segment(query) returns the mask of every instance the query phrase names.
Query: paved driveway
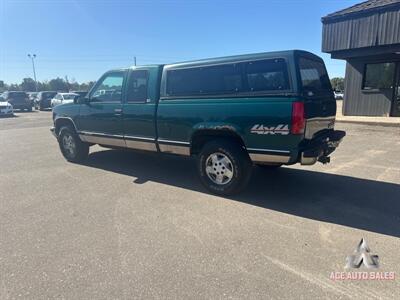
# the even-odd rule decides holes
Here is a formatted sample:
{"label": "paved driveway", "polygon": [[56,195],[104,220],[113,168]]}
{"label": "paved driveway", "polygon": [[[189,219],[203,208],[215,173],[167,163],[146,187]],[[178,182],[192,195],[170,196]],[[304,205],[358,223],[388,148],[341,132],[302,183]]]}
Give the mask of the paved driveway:
{"label": "paved driveway", "polygon": [[[348,136],[332,158],[331,164],[308,167],[284,167],[274,172],[255,168],[249,187],[243,194],[227,199],[207,194],[198,181],[192,159],[110,150],[94,146],[87,162],[81,165],[67,163],[60,154],[56,141],[50,134],[51,112],[20,113],[16,118],[0,119],[0,299],[22,298],[27,299],[61,298],[74,299],[191,298],[294,298],[298,299],[397,298],[400,287],[400,129],[343,124],[336,127],[347,130]],[[372,253],[379,255],[380,271],[395,271],[397,278],[393,281],[334,281],[329,278],[331,272],[345,272],[346,256],[351,255],[362,237],[367,241]]]}

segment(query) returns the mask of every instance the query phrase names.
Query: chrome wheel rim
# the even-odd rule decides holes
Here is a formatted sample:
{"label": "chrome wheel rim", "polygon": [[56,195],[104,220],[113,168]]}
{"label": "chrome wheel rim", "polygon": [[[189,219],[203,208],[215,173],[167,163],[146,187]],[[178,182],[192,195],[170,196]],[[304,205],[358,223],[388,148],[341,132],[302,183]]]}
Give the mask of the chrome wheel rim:
{"label": "chrome wheel rim", "polygon": [[220,185],[226,185],[232,180],[234,173],[233,165],[229,157],[222,153],[218,152],[209,155],[206,161],[206,173],[209,179],[214,183]]}
{"label": "chrome wheel rim", "polygon": [[66,151],[68,156],[74,156],[75,154],[76,147],[75,142],[73,138],[70,134],[65,134],[62,139],[63,145],[64,150]]}

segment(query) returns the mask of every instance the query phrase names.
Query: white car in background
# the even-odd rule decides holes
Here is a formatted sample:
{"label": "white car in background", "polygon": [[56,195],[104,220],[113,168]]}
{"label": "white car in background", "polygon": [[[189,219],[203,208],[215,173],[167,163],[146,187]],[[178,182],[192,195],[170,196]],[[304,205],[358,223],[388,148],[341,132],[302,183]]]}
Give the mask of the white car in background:
{"label": "white car in background", "polygon": [[343,100],[344,96],[344,93],[343,92],[335,91],[334,90],[334,95],[336,100]]}
{"label": "white car in background", "polygon": [[73,103],[75,98],[80,95],[73,93],[57,93],[51,101],[51,106],[52,108],[58,105],[68,103]]}
{"label": "white car in background", "polygon": [[12,116],[13,114],[13,107],[9,102],[5,101],[3,100],[5,99],[0,98],[0,116]]}

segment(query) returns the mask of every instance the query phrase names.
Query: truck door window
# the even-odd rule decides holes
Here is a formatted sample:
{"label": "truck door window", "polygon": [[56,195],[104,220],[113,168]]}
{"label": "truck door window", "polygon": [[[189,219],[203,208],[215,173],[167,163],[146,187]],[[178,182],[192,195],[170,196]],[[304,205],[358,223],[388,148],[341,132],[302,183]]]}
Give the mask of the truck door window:
{"label": "truck door window", "polygon": [[96,86],[95,90],[91,93],[90,100],[92,102],[119,102],[121,101],[123,81],[124,77],[124,72],[116,72],[114,73],[110,73],[106,75],[100,83]]}
{"label": "truck door window", "polygon": [[145,70],[139,70],[135,71],[132,71],[128,82],[127,103],[142,103],[146,102],[147,98],[148,82],[148,72]]}

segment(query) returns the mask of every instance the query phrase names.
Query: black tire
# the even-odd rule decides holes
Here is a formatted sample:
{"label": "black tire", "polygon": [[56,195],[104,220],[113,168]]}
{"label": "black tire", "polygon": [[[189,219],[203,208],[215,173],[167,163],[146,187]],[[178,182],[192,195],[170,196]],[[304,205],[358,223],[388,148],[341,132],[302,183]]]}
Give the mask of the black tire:
{"label": "black tire", "polygon": [[70,126],[65,126],[60,129],[58,140],[60,149],[65,159],[71,162],[77,163],[81,162],[87,158],[89,153],[89,145],[81,141],[79,137],[76,133]]}
{"label": "black tire", "polygon": [[[250,159],[247,153],[239,144],[229,140],[219,139],[208,143],[204,146],[198,156],[197,165],[198,171],[202,184],[212,193],[225,196],[238,193],[246,187],[251,176],[252,164]],[[222,174],[229,168],[233,174],[230,179],[224,175],[221,175],[228,182],[216,183],[216,174],[210,174],[206,169],[211,167],[218,173],[219,169]],[[215,164],[216,170],[214,167],[214,162],[212,158],[216,156],[222,159],[228,158],[228,165],[225,164],[225,169],[223,165],[218,168],[217,164],[221,165],[221,163]]]}

